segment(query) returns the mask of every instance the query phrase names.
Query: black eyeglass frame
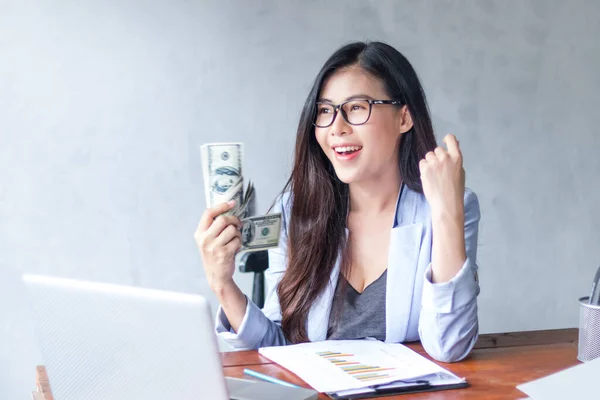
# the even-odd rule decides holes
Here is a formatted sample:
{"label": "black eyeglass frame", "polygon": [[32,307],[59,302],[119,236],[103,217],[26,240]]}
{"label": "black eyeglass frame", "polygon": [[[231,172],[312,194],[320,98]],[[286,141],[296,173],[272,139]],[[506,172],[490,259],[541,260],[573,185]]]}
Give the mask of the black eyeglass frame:
{"label": "black eyeglass frame", "polygon": [[[372,110],[373,105],[383,104],[398,105],[402,106],[405,104],[401,101],[397,100],[383,100],[361,99],[351,99],[353,100],[348,100],[340,104],[336,105],[326,102],[317,102],[316,105],[327,105],[333,107],[334,111],[332,121],[327,125],[317,125],[316,121],[317,117],[316,115],[314,119],[313,126],[321,128],[326,128],[332,125],[337,117],[338,111],[342,114],[342,116],[347,123],[354,126],[359,126],[364,124],[368,122],[370,118]],[[345,104],[358,101],[364,101],[368,102],[369,106],[369,112],[367,117],[365,121],[361,123],[356,124],[349,121],[345,111],[342,108]],[[317,111],[318,114],[318,108]]]}

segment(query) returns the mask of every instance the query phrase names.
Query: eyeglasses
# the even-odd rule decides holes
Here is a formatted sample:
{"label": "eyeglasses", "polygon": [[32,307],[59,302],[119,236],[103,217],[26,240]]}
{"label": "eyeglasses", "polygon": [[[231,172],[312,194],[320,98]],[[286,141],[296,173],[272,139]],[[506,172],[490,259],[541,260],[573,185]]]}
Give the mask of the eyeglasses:
{"label": "eyeglasses", "polygon": [[379,100],[361,99],[359,100],[349,100],[338,105],[334,105],[330,103],[322,102],[317,102],[317,114],[314,123],[315,127],[325,128],[331,126],[335,120],[338,110],[340,111],[345,121],[351,125],[361,125],[366,123],[369,119],[371,114],[372,106],[380,104],[403,105],[402,101],[388,100]]}

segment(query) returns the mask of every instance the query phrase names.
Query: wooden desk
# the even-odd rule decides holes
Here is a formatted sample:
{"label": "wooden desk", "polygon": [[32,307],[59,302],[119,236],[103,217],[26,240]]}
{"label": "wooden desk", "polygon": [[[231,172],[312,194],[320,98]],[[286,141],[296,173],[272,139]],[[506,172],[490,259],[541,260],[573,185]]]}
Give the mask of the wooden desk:
{"label": "wooden desk", "polygon": [[[445,368],[466,379],[471,384],[470,388],[427,393],[382,397],[378,399],[500,399],[521,399],[527,396],[516,388],[517,385],[542,377],[577,364],[577,329],[554,330],[481,335],[474,349],[467,359],[457,363],[446,364],[439,363]],[[257,351],[243,351],[239,352],[222,353],[221,357],[225,376],[250,379],[242,373],[245,367],[306,387],[309,387],[295,375],[267,359],[259,355]],[[40,394],[33,393],[43,400],[52,400],[51,394],[43,366],[38,366],[37,371],[37,383]],[[412,343],[406,345],[431,360],[419,343]],[[330,399],[325,395],[321,394],[319,399]]]}
{"label": "wooden desk", "polygon": [[[470,388],[435,392],[384,397],[378,399],[516,399],[527,398],[524,393],[516,389],[517,385],[542,377],[577,364],[577,329],[572,329],[546,331],[523,332],[504,334],[482,335],[475,348],[466,360],[456,363],[437,363],[459,376],[466,378],[471,386]],[[249,368],[301,386],[308,387],[305,383],[292,373],[263,357],[256,351],[242,351],[244,352],[223,353],[222,358],[225,375],[230,377],[249,378],[243,374],[244,368]],[[418,342],[406,345],[431,360]],[[330,399],[325,395],[321,394],[319,399]]]}

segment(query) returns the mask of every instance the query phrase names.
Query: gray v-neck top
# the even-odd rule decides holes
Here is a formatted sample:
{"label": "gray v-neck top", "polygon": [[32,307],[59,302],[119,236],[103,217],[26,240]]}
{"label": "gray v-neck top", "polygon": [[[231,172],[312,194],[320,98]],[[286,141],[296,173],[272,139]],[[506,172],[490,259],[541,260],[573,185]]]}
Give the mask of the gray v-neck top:
{"label": "gray v-neck top", "polygon": [[334,323],[333,313],[331,313],[329,321],[329,335],[327,339],[332,340],[359,339],[369,337],[384,341],[386,336],[386,294],[387,268],[380,277],[366,287],[362,293],[358,293],[347,281],[345,294],[340,293],[335,295],[343,295],[344,297],[341,314],[336,327]]}

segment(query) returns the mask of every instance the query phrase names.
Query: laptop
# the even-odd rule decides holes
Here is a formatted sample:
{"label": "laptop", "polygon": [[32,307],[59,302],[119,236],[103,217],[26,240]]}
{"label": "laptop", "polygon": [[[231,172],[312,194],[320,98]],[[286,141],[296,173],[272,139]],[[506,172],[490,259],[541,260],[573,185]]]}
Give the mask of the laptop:
{"label": "laptop", "polygon": [[134,287],[27,274],[23,278],[27,291],[37,338],[55,400],[79,400],[83,399],[106,400],[163,400],[167,399],[188,400],[255,400],[273,399],[300,400],[317,399],[317,394],[314,390],[295,388],[259,381],[236,379],[224,377],[209,305],[203,296]]}

